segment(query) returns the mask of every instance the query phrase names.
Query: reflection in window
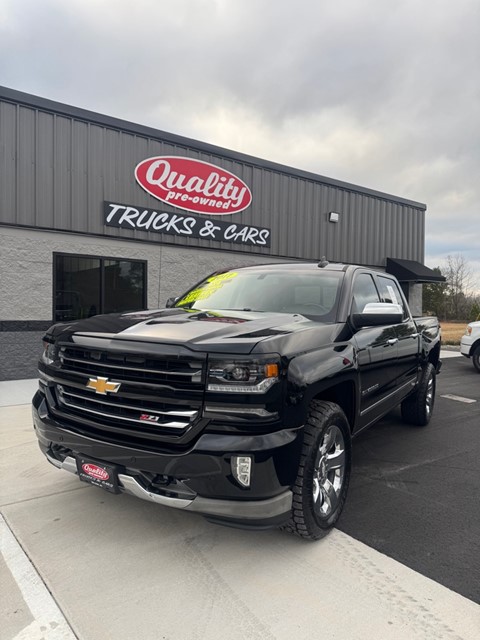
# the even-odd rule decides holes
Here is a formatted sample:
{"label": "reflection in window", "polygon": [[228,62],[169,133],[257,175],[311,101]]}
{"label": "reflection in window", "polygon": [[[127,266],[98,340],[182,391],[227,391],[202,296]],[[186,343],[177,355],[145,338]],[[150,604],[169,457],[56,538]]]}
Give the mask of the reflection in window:
{"label": "reflection in window", "polygon": [[397,304],[401,306],[403,311],[404,317],[406,316],[406,311],[405,306],[403,302],[402,295],[398,286],[396,282],[389,278],[383,276],[379,276],[378,278],[380,289],[380,293],[382,297],[384,302],[392,303]]}
{"label": "reflection in window", "polygon": [[54,321],[59,322],[86,318],[97,314],[145,309],[146,295],[145,280],[146,282],[145,262],[68,255],[54,255],[55,280],[54,285]]}
{"label": "reflection in window", "polygon": [[353,286],[353,292],[352,313],[362,313],[367,303],[378,303],[380,300],[372,276],[365,273],[361,273],[356,276]]}
{"label": "reflection in window", "polygon": [[143,302],[144,294],[144,264],[139,262],[135,262],[123,260],[104,260],[105,290],[104,313],[119,312],[144,308]]}
{"label": "reflection in window", "polygon": [[344,275],[340,272],[330,273],[295,270],[294,276],[290,269],[283,267],[273,268],[269,271],[252,267],[244,270],[228,271],[210,276],[178,300],[175,306],[192,309],[215,310],[239,310],[263,312],[296,313],[316,317],[321,317],[324,322],[331,322],[335,320],[340,288]]}

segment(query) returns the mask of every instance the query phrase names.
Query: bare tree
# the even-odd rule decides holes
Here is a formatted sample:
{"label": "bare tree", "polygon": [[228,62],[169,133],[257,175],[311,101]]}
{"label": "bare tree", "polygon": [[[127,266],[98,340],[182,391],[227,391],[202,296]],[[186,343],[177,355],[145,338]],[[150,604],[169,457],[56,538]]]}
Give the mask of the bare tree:
{"label": "bare tree", "polygon": [[446,293],[448,313],[452,319],[459,320],[463,320],[468,314],[470,307],[474,281],[472,269],[465,257],[461,254],[448,255],[442,271],[447,281]]}

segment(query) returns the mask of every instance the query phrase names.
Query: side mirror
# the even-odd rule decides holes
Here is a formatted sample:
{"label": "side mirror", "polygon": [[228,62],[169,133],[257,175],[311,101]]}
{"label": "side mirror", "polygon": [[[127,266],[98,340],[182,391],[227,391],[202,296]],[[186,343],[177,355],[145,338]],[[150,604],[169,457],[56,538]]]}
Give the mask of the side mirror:
{"label": "side mirror", "polygon": [[403,310],[400,305],[391,303],[367,303],[362,313],[355,313],[351,316],[353,324],[357,328],[368,326],[378,326],[401,323],[403,319]]}
{"label": "side mirror", "polygon": [[168,308],[170,308],[174,306],[175,304],[179,299],[178,295],[177,297],[170,297],[167,299],[165,307]]}

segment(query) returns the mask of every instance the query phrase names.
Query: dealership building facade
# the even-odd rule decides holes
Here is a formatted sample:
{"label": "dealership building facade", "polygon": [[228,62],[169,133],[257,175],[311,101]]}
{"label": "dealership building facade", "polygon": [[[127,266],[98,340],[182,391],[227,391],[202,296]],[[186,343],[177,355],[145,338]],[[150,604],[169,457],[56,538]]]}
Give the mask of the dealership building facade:
{"label": "dealership building facade", "polygon": [[0,87],[0,344],[3,356],[0,368],[0,380],[34,377],[43,333],[54,321],[66,322],[96,314],[163,307],[168,297],[179,294],[204,276],[219,268],[260,263],[326,259],[330,261],[354,263],[385,269],[397,275],[415,313],[421,313],[421,282],[435,281],[438,277],[423,265],[424,253],[425,205],[164,132]]}

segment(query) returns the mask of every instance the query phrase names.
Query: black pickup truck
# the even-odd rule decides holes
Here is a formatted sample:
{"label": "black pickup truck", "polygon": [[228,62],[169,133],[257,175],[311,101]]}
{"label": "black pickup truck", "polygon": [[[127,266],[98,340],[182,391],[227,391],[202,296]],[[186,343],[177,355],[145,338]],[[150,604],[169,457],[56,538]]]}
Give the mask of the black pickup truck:
{"label": "black pickup truck", "polygon": [[55,324],[44,336],[44,351],[39,364],[40,384],[33,401],[34,425],[42,451],[53,465],[76,474],[82,480],[115,493],[125,492],[156,503],[201,513],[209,520],[240,527],[263,528],[280,526],[305,538],[319,539],[333,526],[342,511],[349,483],[352,438],[400,404],[403,420],[421,427],[429,422],[434,404],[436,374],[440,368],[440,332],[436,318],[413,318],[397,281],[389,275],[366,267],[321,263],[281,264],[237,268],[215,272],[161,310],[99,316],[85,320]]}

